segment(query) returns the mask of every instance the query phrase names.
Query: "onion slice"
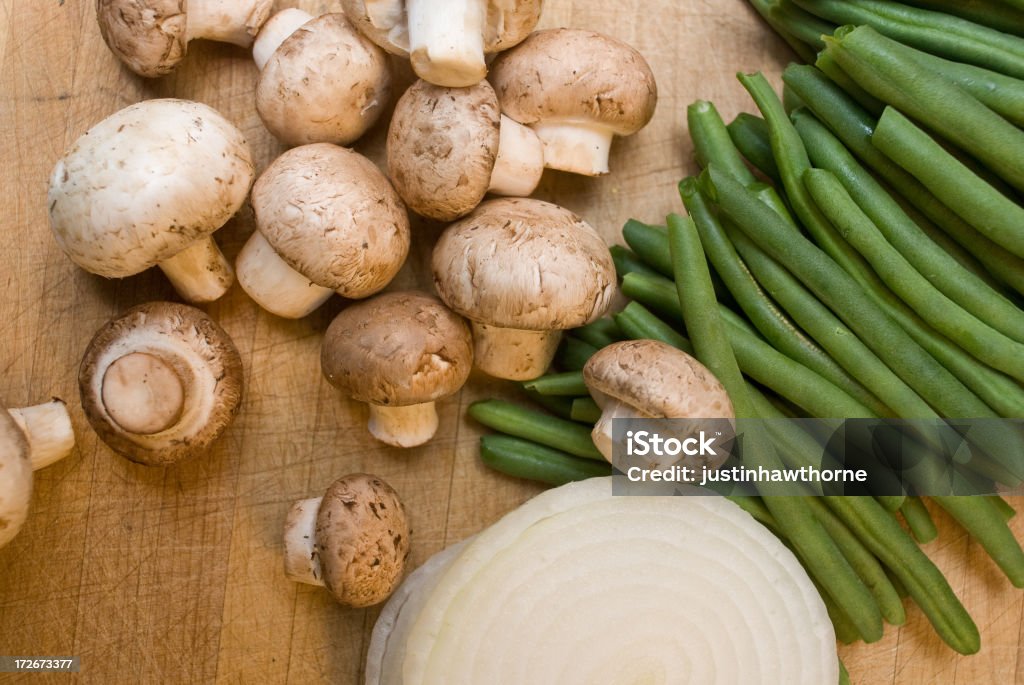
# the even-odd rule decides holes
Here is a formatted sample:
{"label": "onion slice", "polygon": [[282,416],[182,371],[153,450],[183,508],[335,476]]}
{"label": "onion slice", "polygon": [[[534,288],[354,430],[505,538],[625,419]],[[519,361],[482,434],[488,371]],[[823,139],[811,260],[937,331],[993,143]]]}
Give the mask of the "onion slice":
{"label": "onion slice", "polygon": [[401,668],[402,677],[378,681],[408,685],[466,683],[537,684],[652,683],[821,685],[839,682],[834,633],[821,598],[796,558],[769,532],[733,503],[719,497],[612,497],[610,478],[595,478],[545,492],[503,518],[465,546],[432,565],[398,608],[402,631],[389,631],[383,662],[391,669]]}

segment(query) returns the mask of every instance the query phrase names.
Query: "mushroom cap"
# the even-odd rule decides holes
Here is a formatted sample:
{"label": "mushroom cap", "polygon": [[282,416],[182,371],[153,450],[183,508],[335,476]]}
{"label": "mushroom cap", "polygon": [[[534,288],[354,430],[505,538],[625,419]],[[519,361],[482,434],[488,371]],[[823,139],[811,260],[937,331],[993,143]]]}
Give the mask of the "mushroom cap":
{"label": "mushroom cap", "polygon": [[580,326],[601,316],[608,308],[615,290],[615,271],[610,252],[604,241],[590,225],[569,210],[540,200],[517,198],[486,200],[471,215],[447,227],[433,250],[432,265],[435,286],[442,300],[455,311],[476,322],[499,327],[529,330],[558,330]]}
{"label": "mushroom cap", "polygon": [[258,229],[282,259],[292,268],[319,286],[335,290],[345,297],[356,298],[366,297],[385,287],[399,271],[409,251],[410,239],[409,219],[403,203],[387,179],[370,160],[351,150],[327,143],[317,143],[291,149],[279,156],[255,182],[251,200]]}
{"label": "mushroom cap", "polygon": [[261,72],[256,91],[256,108],[265,125],[275,137],[289,145],[299,145],[316,142],[353,143],[377,121],[390,99],[391,77],[387,56],[379,47],[355,30],[342,14],[332,12],[312,19],[288,36],[272,55]]}
{"label": "mushroom cap", "polygon": [[156,77],[169,73],[185,57],[187,46],[187,0],[97,0],[96,6],[97,18],[102,37],[112,52],[134,72],[145,77]]}
{"label": "mushroom cap", "polygon": [[504,114],[525,125],[552,120],[590,122],[607,126],[618,135],[630,135],[645,126],[653,116],[657,99],[656,83],[649,65],[640,53],[622,41],[596,32],[580,29],[561,28],[536,31],[514,49],[501,54],[491,66],[490,79],[499,99]]}
{"label": "mushroom cap", "polygon": [[328,381],[358,401],[384,406],[404,406],[433,401],[457,392],[468,378],[472,364],[472,339],[467,323],[433,296],[416,292],[389,292],[350,306],[338,314],[327,330],[321,348],[322,370]]}
{"label": "mushroom cap", "polygon": [[731,401],[721,383],[704,365],[688,354],[662,342],[651,340],[632,340],[614,343],[601,349],[589,359],[583,370],[585,383],[592,390],[630,405],[651,416],[658,418],[735,418],[735,413]]}
{"label": "mushroom cap", "polygon": [[358,608],[372,605],[385,600],[398,585],[404,572],[410,546],[410,530],[404,506],[393,488],[379,477],[358,473],[342,477],[331,484],[323,497],[317,517],[315,534],[316,546],[325,585],[340,602]]}
{"label": "mushroom cap", "polygon": [[[82,405],[87,419],[100,438],[115,451],[135,462],[150,465],[167,465],[204,453],[230,424],[240,406],[243,382],[243,370],[239,353],[227,333],[205,313],[193,307],[171,302],[151,302],[134,307],[108,323],[97,332],[89,344],[79,370],[79,386]],[[106,372],[114,362],[133,353],[145,353],[161,361],[175,372],[182,386],[184,403],[180,415],[173,424],[152,434],[138,434],[127,431],[116,422],[105,407],[103,392]]]}
{"label": "mushroom cap", "polygon": [[80,267],[99,275],[118,278],[133,275],[171,257],[222,226],[244,203],[255,173],[249,149],[241,132],[219,113],[204,104],[176,99],[155,99],[141,102],[120,110],[89,129],[57,163],[50,178],[49,197],[51,227],[60,246]]}
{"label": "mushroom cap", "polygon": [[389,128],[387,142],[388,171],[396,189],[408,206],[420,215],[443,221],[451,221],[466,214],[478,205],[487,192],[499,145],[500,111],[496,94],[486,80],[467,88],[446,88],[419,80],[404,93],[397,103]]}
{"label": "mushroom cap", "polygon": [[30,448],[26,437],[6,409],[0,406],[0,547],[4,546],[18,534],[27,516],[32,490],[33,471],[30,459]]}
{"label": "mushroom cap", "polygon": [[[368,12],[366,0],[342,0],[343,12],[361,32],[386,51],[404,58],[409,58],[409,39],[404,2],[396,1],[370,3],[386,7],[384,11]],[[506,50],[526,39],[538,22],[541,14],[542,0],[489,0],[487,4],[486,29],[484,37],[484,52],[490,54]]]}

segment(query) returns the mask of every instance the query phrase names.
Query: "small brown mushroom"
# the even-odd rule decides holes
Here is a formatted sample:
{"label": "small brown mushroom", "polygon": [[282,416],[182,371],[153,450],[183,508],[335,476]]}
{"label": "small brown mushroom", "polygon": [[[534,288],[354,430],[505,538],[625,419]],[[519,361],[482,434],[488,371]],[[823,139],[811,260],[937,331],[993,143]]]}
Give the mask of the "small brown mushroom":
{"label": "small brown mushroom", "polygon": [[379,119],[390,99],[391,78],[387,56],[381,49],[360,33],[339,12],[315,17],[299,9],[289,8],[275,14],[261,30],[253,46],[254,59],[260,71],[256,92],[256,108],[267,129],[282,142],[291,145],[325,142],[347,145],[358,139]]}
{"label": "small brown mushroom", "polygon": [[544,168],[543,151],[540,141],[531,130],[500,114],[497,98],[492,87],[485,80],[469,88],[446,88],[421,80],[413,84],[398,101],[390,125],[387,141],[388,171],[398,193],[412,210],[423,216],[443,221],[451,221],[472,211],[489,191],[499,195],[528,196],[533,192],[540,180]]}
{"label": "small brown mushroom", "polygon": [[270,13],[273,0],[97,0],[96,11],[101,35],[113,53],[134,72],[144,77],[157,77],[171,72],[185,56],[188,42],[194,39],[206,39],[231,43],[247,49]]}
{"label": "small brown mushroom", "polygon": [[369,474],[357,473],[342,477],[331,484],[322,498],[314,498],[296,502],[289,511],[284,528],[284,553],[285,575],[293,581],[326,587],[341,604],[359,608],[383,602],[398,586],[404,573],[410,547],[410,530],[404,506],[393,488],[381,478]]}
{"label": "small brown mushroom", "polygon": [[410,249],[410,228],[405,206],[385,176],[369,160],[352,150],[320,142],[294,148],[279,156],[263,173],[254,186],[251,199],[257,228],[239,254],[236,264],[240,286],[263,308],[285,318],[299,318],[312,312],[336,292],[346,298],[363,298],[382,290],[399,271]]}
{"label": "small brown mushroom", "polygon": [[168,465],[205,453],[232,421],[240,405],[242,390],[242,365],[238,351],[227,333],[205,313],[190,306],[168,302],[153,302],[134,307],[101,328],[91,340],[79,370],[79,387],[85,415],[100,438],[112,449],[131,460],[145,465]]}
{"label": "small brown mushroom", "polygon": [[704,365],[688,354],[662,342],[651,340],[633,340],[614,343],[601,349],[588,360],[583,370],[584,380],[591,394],[603,411],[592,432],[593,442],[606,459],[612,460],[612,428],[614,419],[655,418],[734,419],[735,414],[731,401],[721,383]]}
{"label": "small brown mushroom", "polygon": [[576,327],[597,319],[609,308],[615,289],[615,271],[609,249],[598,233],[577,215],[554,204],[532,199],[497,199],[483,202],[472,214],[448,227],[435,245],[432,257],[433,280],[439,295],[448,306],[471,321],[474,339],[474,356],[477,367],[495,377],[516,380],[534,379],[549,366],[563,329]]}
{"label": "small brown mushroom", "polygon": [[124,278],[158,264],[184,298],[193,302],[213,301],[225,293],[234,279],[231,267],[214,242],[211,234],[229,220],[244,203],[255,173],[249,148],[241,132],[219,113],[204,104],[176,99],[155,99],[141,102],[120,110],[89,129],[56,164],[50,179],[48,202],[52,229],[58,243],[71,259],[87,271],[110,278]]}
{"label": "small brown mushroom", "polygon": [[500,55],[492,65],[491,80],[500,102],[503,113],[522,124],[530,126],[543,142],[546,167],[587,175],[608,174],[608,158],[613,137],[631,135],[645,126],[653,116],[657,99],[657,89],[652,71],[640,53],[617,39],[591,31],[561,28],[538,31],[514,48]]}
{"label": "small brown mushroom", "polygon": [[523,40],[539,21],[542,0],[342,0],[344,12],[360,31],[388,52],[410,59],[414,70],[420,78],[438,85],[450,87],[466,87],[480,82],[488,72],[484,56],[507,49]]}
{"label": "small brown mushroom", "polygon": [[434,297],[417,292],[392,292],[349,306],[336,317],[327,330],[321,349],[322,370],[327,380],[357,401],[369,403],[369,430],[378,440],[399,447],[410,447],[426,443],[436,432],[438,420],[434,402],[458,391],[466,381],[472,364],[472,338],[467,324]]}
{"label": "small brown mushroom", "polygon": [[0,548],[10,542],[20,531],[27,517],[32,492],[33,472],[66,457],[74,447],[75,437],[67,410],[63,400],[55,399],[43,404],[26,408],[4,410],[0,407]]}

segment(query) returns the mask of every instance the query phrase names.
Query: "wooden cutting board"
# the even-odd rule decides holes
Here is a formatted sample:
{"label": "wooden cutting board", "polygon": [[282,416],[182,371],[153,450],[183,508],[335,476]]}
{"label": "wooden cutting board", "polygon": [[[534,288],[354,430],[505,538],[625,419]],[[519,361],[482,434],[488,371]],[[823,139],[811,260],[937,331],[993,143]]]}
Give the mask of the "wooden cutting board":
{"label": "wooden cutting board", "polygon": [[[259,310],[236,285],[224,299],[205,308],[234,338],[245,362],[247,391],[240,417],[208,458],[168,469],[142,468],[114,455],[89,430],[77,402],[76,372],[88,338],[108,319],[141,301],[177,298],[161,274],[153,272],[116,282],[94,277],[76,268],[58,249],[48,229],[45,198],[48,174],[66,146],[102,117],[143,98],[178,97],[203,101],[220,110],[245,131],[262,170],[282,149],[263,128],[252,104],[256,71],[246,52],[229,46],[194,43],[181,70],[161,80],[142,80],[121,67],[100,39],[91,0],[0,0],[0,226],[0,402],[19,407],[58,395],[70,401],[79,443],[72,457],[37,474],[32,515],[20,536],[0,553],[0,655],[79,656],[84,680],[103,683],[236,682],[359,682],[367,637],[377,613],[340,608],[324,591],[291,583],[282,574],[280,534],[285,513],[291,501],[319,494],[333,478],[352,471],[375,471],[400,490],[414,521],[413,563],[487,525],[540,489],[484,470],[476,456],[479,428],[464,418],[464,407],[479,396],[515,394],[512,387],[476,376],[462,393],[440,405],[441,428],[432,444],[405,451],[377,445],[365,432],[366,410],[337,395],[320,377],[318,349],[321,334],[344,303],[336,299],[303,321],[284,321]],[[653,66],[661,90],[657,114],[647,130],[614,146],[610,177],[589,179],[548,172],[537,195],[583,214],[611,242],[620,242],[619,227],[631,215],[651,222],[681,208],[674,184],[693,168],[684,107],[696,98],[713,100],[726,118],[754,107],[733,77],[737,70],[764,70],[774,82],[791,55],[742,0],[548,0],[542,25],[585,27],[614,35],[638,47]],[[981,655],[960,659],[940,643],[918,611],[876,645],[845,648],[841,651],[857,683],[1024,683],[1020,649],[1023,601],[978,547],[941,515],[942,537],[928,547],[981,627],[984,647]],[[428,255],[441,227],[418,223],[413,253],[392,288],[430,287]],[[248,207],[217,234],[226,254],[233,259],[254,227]],[[380,162],[384,129],[380,126],[357,147]],[[337,9],[334,2],[278,2],[316,13]]]}

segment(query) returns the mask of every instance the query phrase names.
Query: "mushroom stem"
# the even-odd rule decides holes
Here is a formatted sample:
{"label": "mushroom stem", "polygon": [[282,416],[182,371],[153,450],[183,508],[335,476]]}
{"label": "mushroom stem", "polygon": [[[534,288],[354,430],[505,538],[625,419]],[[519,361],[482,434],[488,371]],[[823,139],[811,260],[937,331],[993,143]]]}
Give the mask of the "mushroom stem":
{"label": "mushroom stem", "polygon": [[473,321],[472,326],[474,342],[474,362],[479,369],[491,376],[509,380],[530,380],[543,374],[550,365],[561,337],[561,331],[538,331],[497,327]]}
{"label": "mushroom stem", "polygon": [[231,43],[247,49],[252,43],[255,36],[271,10],[272,0],[189,0],[187,14],[187,35],[191,38],[207,39]]}
{"label": "mushroom stem", "polygon": [[505,115],[500,116],[499,145],[489,184],[488,190],[499,195],[526,197],[532,194],[539,182],[544,168],[544,152],[542,143],[532,129],[516,122]]}
{"label": "mushroom stem", "polygon": [[315,284],[287,264],[277,253],[258,229],[252,235],[241,250],[236,263],[239,283],[245,292],[259,305],[272,313],[285,318],[300,318],[309,314],[328,300],[334,291]]}
{"label": "mushroom stem", "polygon": [[287,8],[275,14],[266,22],[253,43],[253,57],[258,69],[262,71],[266,64],[277,49],[288,37],[303,25],[315,17],[310,14],[298,8]]}
{"label": "mushroom stem", "polygon": [[230,287],[235,277],[230,264],[211,236],[199,239],[177,254],[159,263],[160,267],[180,295],[189,302],[200,303],[213,301],[221,297]]}
{"label": "mushroom stem", "polygon": [[614,132],[606,126],[580,122],[563,121],[561,122],[536,122],[531,127],[543,143],[544,157],[546,167],[589,176],[603,175],[609,172],[608,160]]}
{"label": "mushroom stem", "polygon": [[384,443],[398,447],[411,447],[423,444],[432,438],[438,428],[438,419],[434,402],[423,403],[403,406],[386,406],[369,404],[370,413],[368,427],[371,434]]}
{"label": "mushroom stem", "polygon": [[610,462],[612,462],[613,450],[613,419],[641,419],[652,418],[651,415],[641,412],[635,407],[614,398],[605,397],[598,401],[602,408],[602,413],[600,418],[595,424],[591,434],[592,439],[599,452]]}
{"label": "mushroom stem", "polygon": [[323,576],[319,556],[316,549],[316,524],[322,498],[318,497],[299,501],[293,504],[287,515],[284,531],[284,561],[286,577],[294,581],[317,586],[324,586]]}
{"label": "mushroom stem", "polygon": [[476,84],[486,76],[487,70],[484,54],[484,34],[487,10],[487,0],[408,0],[407,7],[410,57],[414,71],[426,81],[446,87],[466,87]]}
{"label": "mushroom stem", "polygon": [[25,435],[30,446],[30,458],[33,470],[38,470],[54,463],[68,456],[75,445],[75,438],[69,414],[63,401],[56,398],[49,402],[25,408],[9,409],[8,412]]}

